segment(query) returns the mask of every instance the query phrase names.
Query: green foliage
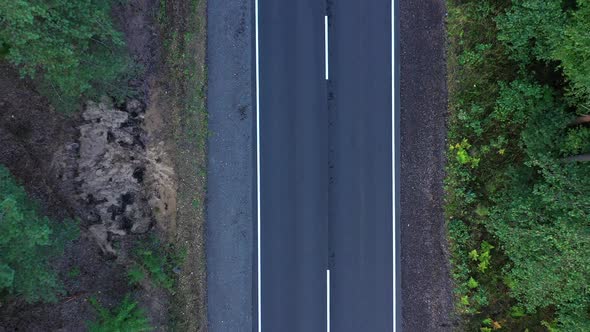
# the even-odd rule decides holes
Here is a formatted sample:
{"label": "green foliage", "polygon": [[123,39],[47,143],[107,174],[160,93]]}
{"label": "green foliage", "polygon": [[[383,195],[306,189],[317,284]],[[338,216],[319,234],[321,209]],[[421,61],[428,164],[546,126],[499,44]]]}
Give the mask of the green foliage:
{"label": "green foliage", "polygon": [[491,49],[492,45],[490,44],[478,44],[472,49],[463,50],[465,51],[458,57],[458,61],[460,65],[470,66],[474,66],[481,65],[485,59],[485,52]]}
{"label": "green foliage", "polygon": [[542,112],[553,107],[553,98],[551,89],[539,85],[526,80],[516,80],[507,85],[503,82],[499,82],[499,93],[494,110],[491,114],[492,125],[500,125],[503,130],[511,129],[515,125],[517,130],[523,127],[534,113]]}
{"label": "green foliage", "polygon": [[514,60],[523,68],[535,61],[558,61],[565,77],[572,85],[567,89],[571,93],[573,105],[583,106],[585,112],[590,111],[590,37],[587,32],[590,31],[590,0],[577,0],[574,9],[564,10],[562,0],[514,0],[511,8],[503,15],[498,16],[496,20],[499,32],[498,39],[506,45],[510,58]]}
{"label": "green foliage", "polygon": [[560,151],[563,155],[568,156],[582,154],[590,152],[590,128],[586,127],[579,128],[572,128],[568,130],[562,146],[560,147]]}
{"label": "green foliage", "polygon": [[70,278],[75,278],[79,276],[80,276],[81,272],[79,267],[74,267],[68,271],[67,276]]}
{"label": "green foliage", "polygon": [[89,298],[89,301],[98,313],[98,320],[88,323],[88,328],[90,332],[135,332],[150,331],[154,329],[149,325],[149,321],[143,310],[138,308],[137,302],[131,300],[128,294],[119,305],[115,309],[110,310],[101,306],[99,302],[93,297]]}
{"label": "green foliage", "polygon": [[468,286],[470,289],[474,289],[478,287],[479,283],[478,285],[478,282],[472,277],[471,276],[468,282]]}
{"label": "green foliage", "polygon": [[45,301],[50,302],[56,301],[58,296],[63,290],[57,275],[50,265],[50,260],[62,254],[65,242],[73,239],[76,235],[75,223],[71,222],[65,222],[59,225],[38,214],[38,209],[35,203],[28,198],[26,193],[22,187],[18,185],[10,173],[4,166],[0,165],[0,294],[9,294],[22,297],[29,302]]}
{"label": "green foliage", "polygon": [[501,15],[496,18],[497,25],[499,31],[497,39],[506,45],[511,59],[522,65],[527,65],[534,59],[550,59],[554,48],[558,45],[553,42],[560,39],[561,30],[567,20],[561,6],[562,0],[514,0],[510,8],[505,15]]}
{"label": "green foliage", "polygon": [[61,109],[70,110],[76,106],[81,97],[95,99],[106,93],[121,98],[128,94],[125,78],[131,67],[128,58],[125,54],[123,37],[114,27],[110,17],[111,1],[107,0],[14,0],[0,2],[0,42],[7,47],[6,59],[19,68],[22,75],[41,79],[41,90]]}
{"label": "green foliage", "polygon": [[128,272],[129,280],[131,284],[138,284],[145,276],[149,276],[150,280],[156,285],[172,291],[175,281],[175,276],[174,269],[182,265],[185,258],[185,252],[177,250],[169,245],[162,245],[157,239],[153,238],[141,245],[133,252],[137,262]]}
{"label": "green foliage", "polygon": [[142,268],[141,267],[137,265],[133,265],[128,271],[127,273],[128,281],[130,285],[136,285],[143,281],[145,277],[145,275]]}
{"label": "green foliage", "polygon": [[495,206],[491,214],[488,227],[498,238],[506,255],[510,258],[510,263],[506,268],[506,272],[513,284],[511,290],[512,294],[529,312],[533,312],[550,304],[566,308],[575,305],[588,309],[589,299],[586,291],[590,273],[590,248],[589,217],[587,209],[590,203],[590,180],[586,175],[590,170],[590,166],[574,163],[568,164],[558,163],[547,158],[530,161],[527,165],[536,169],[541,176],[533,180],[528,177],[516,177],[513,189],[508,188],[498,195]]}
{"label": "green foliage", "polygon": [[571,13],[560,40],[555,42],[557,46],[552,54],[552,58],[559,61],[564,74],[571,84],[570,90],[574,98],[574,107],[577,103],[582,108],[580,112],[586,112],[590,111],[590,36],[587,31],[590,31],[590,1],[586,0],[577,0],[577,9]]}
{"label": "green foliage", "polygon": [[512,306],[510,310],[510,316],[514,318],[518,318],[522,317],[526,315],[526,312],[524,308],[520,306]]}
{"label": "green foliage", "polygon": [[590,331],[590,297],[586,286],[590,283],[590,219],[587,212],[590,201],[590,164],[569,161],[565,158],[590,152],[590,127],[570,125],[572,118],[590,112],[590,1],[532,0],[455,0],[448,3],[450,120],[448,138],[452,145],[448,152],[445,210],[451,247],[457,310],[467,318],[469,331],[480,329],[482,320],[494,316],[507,330],[521,330],[526,327],[532,330]]}
{"label": "green foliage", "polygon": [[488,268],[490,264],[491,258],[491,251],[494,247],[486,241],[481,242],[481,249],[480,253],[477,258],[478,263],[477,268],[479,272],[485,272]]}
{"label": "green foliage", "polygon": [[456,153],[456,158],[459,163],[463,165],[468,164],[471,168],[475,168],[478,166],[480,159],[471,156],[468,149],[472,148],[467,139],[463,139],[461,142],[450,146],[450,151]]}

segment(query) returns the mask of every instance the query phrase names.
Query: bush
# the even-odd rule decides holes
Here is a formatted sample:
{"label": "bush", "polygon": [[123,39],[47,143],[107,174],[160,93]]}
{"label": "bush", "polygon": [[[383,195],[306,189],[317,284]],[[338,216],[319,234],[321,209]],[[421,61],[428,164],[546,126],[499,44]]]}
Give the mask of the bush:
{"label": "bush", "polygon": [[172,290],[176,279],[174,269],[182,265],[185,258],[185,252],[177,250],[170,245],[162,245],[156,238],[152,238],[147,241],[139,245],[134,251],[134,256],[136,263],[129,269],[127,274],[130,284],[134,285],[140,283],[148,275],[150,279],[157,287],[162,287],[168,290]]}
{"label": "bush", "polygon": [[62,286],[58,279],[57,274],[50,266],[50,260],[60,255],[63,251],[65,241],[73,239],[76,234],[74,223],[65,223],[59,226],[45,217],[39,216],[35,203],[28,198],[23,188],[19,186],[6,168],[0,164],[0,293],[22,296],[27,302],[46,301],[51,302],[57,300],[57,296],[62,292]]}
{"label": "bush", "polygon": [[89,298],[90,304],[94,307],[98,314],[98,320],[88,323],[89,332],[135,332],[150,331],[154,329],[149,325],[149,321],[143,310],[138,308],[137,302],[132,301],[128,295],[127,295],[119,305],[111,311],[101,306],[99,302],[94,298]]}
{"label": "bush", "polygon": [[61,109],[71,110],[81,98],[97,98],[104,94],[112,94],[119,96],[127,94],[125,86],[127,82],[117,82],[123,79],[129,63],[124,53],[124,44],[122,36],[114,27],[110,17],[111,1],[107,0],[12,0],[0,2],[0,43],[7,46],[6,59],[19,68],[22,75],[41,79],[40,89]]}

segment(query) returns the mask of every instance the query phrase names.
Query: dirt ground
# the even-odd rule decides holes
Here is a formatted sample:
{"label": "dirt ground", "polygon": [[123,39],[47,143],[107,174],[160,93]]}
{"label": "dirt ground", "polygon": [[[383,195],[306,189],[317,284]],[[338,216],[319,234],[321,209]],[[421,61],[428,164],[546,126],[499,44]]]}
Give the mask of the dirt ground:
{"label": "dirt ground", "polygon": [[[187,32],[192,29],[188,3],[169,1],[162,9],[159,0],[130,0],[112,10],[116,20],[125,34],[130,55],[143,69],[142,74],[128,83],[140,92],[135,98],[121,105],[113,105],[107,100],[100,104],[88,103],[81,112],[66,116],[53,110],[48,101],[37,93],[34,82],[22,79],[10,65],[0,62],[0,164],[7,166],[22,183],[29,194],[40,203],[41,211],[56,220],[75,218],[80,220],[81,236],[66,248],[64,258],[54,264],[65,284],[65,293],[56,304],[29,304],[16,300],[0,303],[0,331],[86,331],[86,322],[95,318],[95,312],[86,299],[94,295],[104,307],[114,306],[129,292],[146,311],[156,331],[167,331],[171,325],[184,326],[183,331],[201,331],[206,329],[203,233],[203,210],[194,206],[204,200],[204,179],[197,178],[199,165],[187,158],[197,152],[199,164],[205,160],[205,146],[191,144],[186,132],[194,129],[182,125],[187,79],[183,77],[171,77],[186,64],[168,63],[176,54],[162,52],[163,41],[172,31]],[[131,287],[128,283],[126,275],[131,249],[139,242],[154,236],[186,247],[188,263],[180,268],[178,289],[171,292],[148,286]],[[195,38],[182,45],[183,52],[198,52],[204,44],[204,37],[199,41]],[[195,57],[200,59],[204,71],[204,49]],[[198,6],[203,16],[205,3]]]}
{"label": "dirt ground", "polygon": [[[33,83],[19,79],[19,75],[8,65],[0,64],[0,163],[7,166],[14,175],[22,182],[30,196],[39,202],[42,212],[57,220],[77,216],[74,185],[73,181],[61,181],[64,175],[54,164],[63,161],[63,150],[76,144],[78,136],[77,126],[82,120],[76,116],[69,117],[52,110],[47,101],[36,93]],[[56,263],[60,276],[65,282],[66,295],[56,304],[37,304],[31,305],[18,301],[0,304],[0,331],[84,331],[86,320],[93,319],[93,310],[84,302],[89,295],[97,295],[106,304],[118,302],[129,289],[124,278],[124,266],[116,263],[103,256],[98,245],[82,232],[82,236],[67,248],[63,260]],[[81,272],[77,278],[67,278],[68,272],[75,268]]]}

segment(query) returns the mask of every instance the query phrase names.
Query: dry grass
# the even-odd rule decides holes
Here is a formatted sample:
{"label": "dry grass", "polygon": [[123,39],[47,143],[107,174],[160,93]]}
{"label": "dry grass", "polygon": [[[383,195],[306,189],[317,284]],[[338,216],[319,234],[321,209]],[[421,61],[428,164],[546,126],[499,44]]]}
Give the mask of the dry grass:
{"label": "dry grass", "polygon": [[167,96],[165,98],[170,106],[170,122],[173,128],[173,137],[175,148],[174,161],[178,182],[176,230],[171,239],[180,248],[186,251],[186,258],[181,270],[173,299],[171,322],[172,331],[207,331],[205,232],[205,204],[206,190],[207,136],[206,84],[207,80],[206,61],[206,0],[161,0],[159,16],[163,37],[163,53],[166,71]]}

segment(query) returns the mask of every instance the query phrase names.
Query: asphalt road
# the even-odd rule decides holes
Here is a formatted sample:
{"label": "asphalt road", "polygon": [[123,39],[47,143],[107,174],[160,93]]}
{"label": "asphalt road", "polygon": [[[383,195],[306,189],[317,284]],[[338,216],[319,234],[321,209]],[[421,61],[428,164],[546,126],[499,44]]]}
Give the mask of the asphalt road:
{"label": "asphalt road", "polygon": [[325,328],[326,313],[325,296],[326,292],[325,275],[328,255],[327,230],[328,154],[328,128],[327,91],[324,76],[324,6],[321,1],[313,0],[288,1],[265,0],[259,10],[259,85],[260,173],[261,293],[262,331],[319,331]]}
{"label": "asphalt road", "polygon": [[[301,0],[259,0],[259,79],[255,81],[255,39],[249,25],[256,15],[254,0],[226,0],[209,2],[209,107],[210,117],[208,217],[208,314],[210,331],[258,331],[258,317],[263,331],[326,331],[328,322],[332,331],[391,331],[393,322],[393,269],[391,139],[391,5],[389,0],[343,0],[333,1]],[[444,0],[415,1],[399,0],[399,84],[397,140],[397,210],[398,270],[397,305],[398,331],[451,331],[452,294],[442,211],[446,96],[444,49]],[[329,79],[325,79],[324,17],[329,14]],[[325,276],[330,268],[330,286]],[[259,99],[254,85],[259,82]]]}
{"label": "asphalt road", "polygon": [[393,290],[392,223],[393,219],[392,176],[392,110],[391,1],[375,0],[344,0],[334,2],[330,9],[331,24],[330,43],[331,117],[330,140],[331,156],[330,160],[331,182],[329,197],[329,236],[331,256],[331,324],[333,331],[393,331]]}
{"label": "asphalt road", "polygon": [[[339,0],[328,9],[323,1],[311,0],[261,0],[258,15],[259,37],[259,143],[260,239],[260,282],[256,284],[261,300],[255,308],[256,315],[260,314],[262,331],[326,331],[328,323],[332,331],[391,331],[393,326],[393,257],[392,110],[391,1],[375,0]],[[324,17],[327,12],[330,18],[329,37],[329,81],[325,76]],[[330,286],[325,276],[330,269]],[[328,311],[328,289],[330,293]]]}

